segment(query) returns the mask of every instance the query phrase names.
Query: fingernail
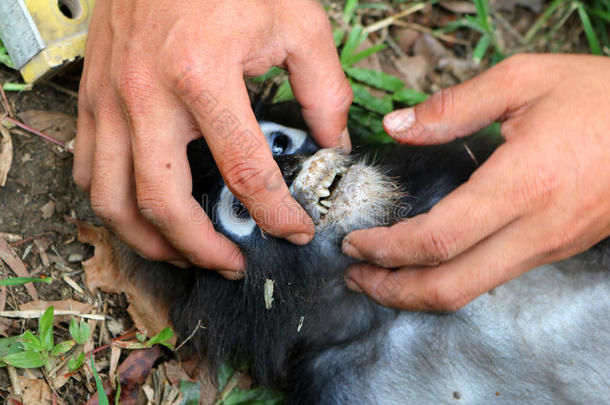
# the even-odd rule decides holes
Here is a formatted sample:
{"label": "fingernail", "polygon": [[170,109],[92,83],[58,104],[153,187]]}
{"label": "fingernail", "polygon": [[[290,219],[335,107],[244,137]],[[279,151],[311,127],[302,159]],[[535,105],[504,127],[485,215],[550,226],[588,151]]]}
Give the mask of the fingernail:
{"label": "fingernail", "polygon": [[346,277],[345,279],[345,283],[348,289],[354,292],[361,293],[364,291],[351,279]]}
{"label": "fingernail", "polygon": [[413,108],[408,108],[395,111],[386,115],[383,120],[383,124],[386,131],[392,135],[398,136],[402,135],[413,126],[416,120],[415,113]]}
{"label": "fingernail", "polygon": [[245,273],[246,272],[240,271],[218,271],[218,273],[227,279],[232,280],[238,280],[244,277]]}
{"label": "fingernail", "polygon": [[297,233],[290,235],[286,236],[286,240],[287,240],[292,243],[298,245],[304,245],[308,243],[313,239],[313,235],[308,233]]}
{"label": "fingernail", "polygon": [[167,262],[177,267],[179,267],[185,269],[190,267],[193,265],[189,262],[184,260],[173,260]]}
{"label": "fingernail", "polygon": [[344,254],[353,258],[361,260],[364,260],[364,258],[358,250],[357,248],[352,245],[350,240],[349,237],[345,237],[342,242],[342,250]]}
{"label": "fingernail", "polygon": [[339,137],[339,146],[342,152],[346,154],[350,154],[352,148],[351,141],[348,129],[347,130],[347,126],[341,133]]}

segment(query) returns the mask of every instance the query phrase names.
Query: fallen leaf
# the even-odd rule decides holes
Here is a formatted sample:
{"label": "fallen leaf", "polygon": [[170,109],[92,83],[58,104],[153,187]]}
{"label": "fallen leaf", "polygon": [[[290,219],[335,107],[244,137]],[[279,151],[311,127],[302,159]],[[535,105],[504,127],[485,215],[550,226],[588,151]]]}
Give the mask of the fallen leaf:
{"label": "fallen leaf", "polygon": [[426,58],[421,55],[411,56],[413,57],[403,56],[397,59],[395,63],[396,68],[399,70],[404,77],[408,88],[414,89],[421,92],[428,72],[431,67]]}
{"label": "fallen leaf", "polygon": [[[135,403],[139,389],[145,382],[152,369],[154,364],[161,354],[161,349],[157,346],[148,349],[132,351],[129,355],[118,368],[119,381],[121,385],[121,392],[120,403],[123,405],[131,405]],[[97,405],[99,402],[96,393],[87,403],[87,405]],[[112,397],[112,392],[107,382],[104,387],[109,398]]]}
{"label": "fallen leaf", "polygon": [[541,13],[543,5],[543,0],[490,0],[490,8],[493,10],[514,11],[517,6],[520,6],[529,9],[535,13]]}
{"label": "fallen leaf", "polygon": [[64,143],[74,139],[76,132],[76,117],[56,111],[34,110],[27,110],[17,115],[25,124],[46,134],[55,139]]}
{"label": "fallen leaf", "polygon": [[410,54],[412,48],[414,43],[419,37],[422,34],[416,30],[410,28],[400,27],[392,27],[392,36],[402,51],[408,54]]}
{"label": "fallen leaf", "polygon": [[454,13],[459,14],[475,14],[476,10],[475,6],[472,2],[468,1],[448,0],[440,0],[439,5],[448,10]]}
{"label": "fallen leaf", "polygon": [[32,379],[25,377],[19,377],[21,385],[22,395],[22,401],[24,405],[44,405],[51,404],[51,395],[49,387],[43,379]]}
{"label": "fallen leaf", "polygon": [[93,306],[89,304],[70,299],[65,299],[67,300],[49,301],[37,300],[28,302],[20,305],[19,309],[23,311],[30,310],[46,310],[49,306],[53,306],[55,310],[59,311],[60,310],[76,311],[78,313],[83,314],[87,314],[91,312],[93,308]]}
{"label": "fallen leaf", "polygon": [[116,373],[121,353],[121,348],[114,345],[111,345],[110,363],[108,375],[109,376],[110,384],[113,390],[116,389]]}
{"label": "fallen leaf", "polygon": [[36,253],[38,253],[41,259],[42,263],[45,268],[48,268],[50,263],[49,259],[46,253],[46,248],[47,250],[48,246],[46,246],[44,242],[38,239],[34,239],[33,241],[36,248]]}
{"label": "fallen leaf", "polygon": [[428,34],[422,34],[415,42],[413,46],[413,53],[416,55],[421,55],[426,58],[429,65],[434,68],[440,59],[451,56],[450,52],[445,48],[439,40]]}
{"label": "fallen leaf", "polygon": [[[0,238],[0,259],[4,261],[13,271],[17,276],[22,277],[29,277],[30,275],[22,261],[11,246],[2,238]],[[26,283],[25,287],[27,291],[34,300],[38,300],[38,295],[33,283]]]}
{"label": "fallen leaf", "polygon": [[18,234],[12,233],[0,232],[0,237],[9,243],[12,243],[17,242],[23,239],[23,236]]}
{"label": "fallen leaf", "polygon": [[10,335],[10,331],[13,327],[15,321],[12,320],[8,318],[1,317],[0,320],[0,336],[7,337],[11,336]]}
{"label": "fallen leaf", "polygon": [[[163,328],[171,324],[169,316],[168,304],[162,300],[149,289],[145,287],[145,281],[137,276],[143,274],[136,271],[132,271],[135,266],[141,266],[143,260],[127,249],[121,246],[114,236],[105,228],[95,227],[80,221],[78,231],[78,238],[80,242],[89,244],[94,246],[94,256],[82,262],[86,277],[85,283],[88,289],[93,292],[97,287],[108,293],[124,293],[129,303],[127,310],[135,324],[136,328],[144,332],[149,336],[153,336],[160,332]],[[175,336],[171,343],[175,343]],[[122,249],[119,254],[118,249]]]}
{"label": "fallen leaf", "polygon": [[12,140],[9,132],[0,122],[0,131],[2,138],[0,141],[0,187],[3,187],[6,183],[9,171],[11,167],[13,156],[13,151]]}
{"label": "fallen leaf", "polygon": [[52,217],[55,211],[55,202],[51,200],[50,200],[40,208],[40,210],[42,214],[43,219],[48,219]]}

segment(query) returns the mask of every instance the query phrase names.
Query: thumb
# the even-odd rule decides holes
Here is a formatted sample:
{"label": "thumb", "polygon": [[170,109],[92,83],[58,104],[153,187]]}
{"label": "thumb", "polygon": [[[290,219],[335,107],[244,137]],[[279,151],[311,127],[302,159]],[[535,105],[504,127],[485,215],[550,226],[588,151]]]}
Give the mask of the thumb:
{"label": "thumb", "polygon": [[536,68],[544,56],[534,55],[520,55],[506,60],[474,78],[456,86],[438,91],[426,101],[414,107],[395,111],[385,116],[382,122],[387,133],[400,143],[419,144],[432,144],[448,142],[456,138],[468,135],[487,126],[496,121],[508,118],[512,112],[517,110],[542,91],[541,87],[548,86],[548,81],[540,80],[541,70]]}

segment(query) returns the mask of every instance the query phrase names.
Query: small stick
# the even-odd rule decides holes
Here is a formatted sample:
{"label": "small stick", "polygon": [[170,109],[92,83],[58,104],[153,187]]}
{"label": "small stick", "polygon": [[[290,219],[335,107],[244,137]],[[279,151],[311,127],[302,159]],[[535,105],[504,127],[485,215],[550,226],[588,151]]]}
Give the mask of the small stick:
{"label": "small stick", "polygon": [[391,25],[401,18],[421,10],[426,7],[426,3],[416,3],[411,7],[404,10],[396,14],[376,22],[364,28],[364,32],[369,33],[374,32]]}
{"label": "small stick", "polygon": [[72,90],[70,90],[51,81],[47,80],[42,80],[42,83],[54,89],[55,90],[65,94],[74,98],[78,98],[78,93]]}
{"label": "small stick", "polygon": [[4,120],[8,121],[14,125],[23,129],[48,141],[56,144],[60,146],[65,148],[65,144],[53,138],[48,135],[29,126],[15,119],[8,117],[4,117]]}
{"label": "small stick", "polygon": [[3,86],[0,86],[0,93],[2,97],[3,104],[6,112],[10,117],[14,117],[14,114],[7,99],[6,94],[3,88]]}

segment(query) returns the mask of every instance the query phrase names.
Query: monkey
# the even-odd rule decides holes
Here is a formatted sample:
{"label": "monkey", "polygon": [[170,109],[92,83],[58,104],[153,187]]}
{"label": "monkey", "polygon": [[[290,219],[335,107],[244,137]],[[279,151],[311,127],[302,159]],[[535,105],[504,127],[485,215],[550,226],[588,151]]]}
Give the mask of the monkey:
{"label": "monkey", "polygon": [[182,338],[196,330],[189,343],[215,368],[225,360],[232,364],[247,362],[253,380],[285,392],[288,404],[316,404],[491,403],[597,403],[610,394],[610,238],[579,255],[537,268],[485,294],[454,313],[430,313],[403,311],[381,306],[367,296],[346,289],[344,273],[356,261],[341,253],[341,239],[353,230],[391,225],[429,211],[436,203],[465,181],[502,143],[502,137],[484,131],[446,144],[427,146],[364,143],[357,145],[349,157],[334,149],[321,149],[315,144],[302,120],[286,112],[287,107],[266,107],[256,110],[259,124],[292,195],[313,219],[317,233],[310,243],[301,247],[263,233],[223,180],[203,139],[192,141],[187,150],[193,181],[193,194],[213,222],[216,229],[237,244],[246,258],[247,266],[244,279],[232,282],[209,270],[194,268],[183,270],[166,263],[153,263],[131,254],[130,271],[145,280],[144,286],[170,305],[173,326]]}

